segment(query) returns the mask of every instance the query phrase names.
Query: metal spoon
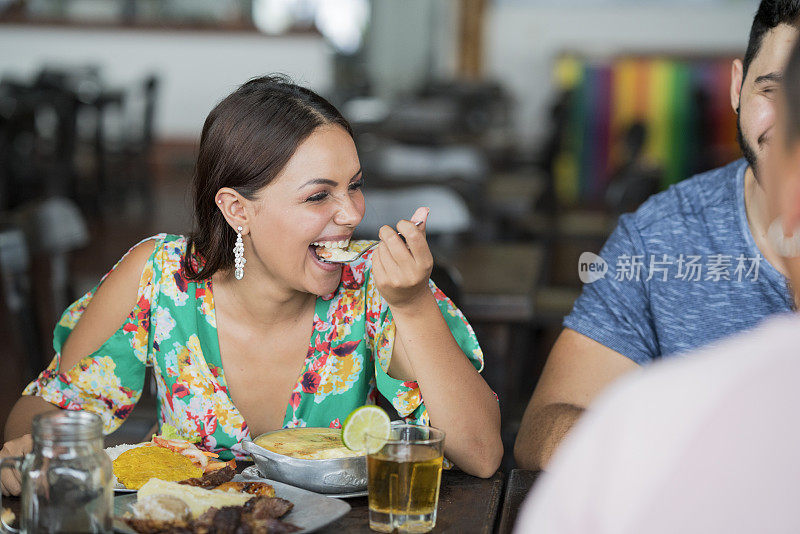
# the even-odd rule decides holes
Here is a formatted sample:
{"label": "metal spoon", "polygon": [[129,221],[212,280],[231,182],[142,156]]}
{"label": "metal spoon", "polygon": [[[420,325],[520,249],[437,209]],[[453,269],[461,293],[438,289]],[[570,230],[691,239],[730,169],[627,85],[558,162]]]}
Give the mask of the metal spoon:
{"label": "metal spoon", "polygon": [[[328,263],[350,263],[355,261],[362,257],[365,253],[373,248],[378,245],[381,241],[376,241],[360,252],[351,258],[346,259],[342,260],[330,260],[319,258],[321,262]],[[412,223],[416,226],[420,226],[423,221],[419,221]],[[398,234],[405,243],[405,238],[402,234]]]}

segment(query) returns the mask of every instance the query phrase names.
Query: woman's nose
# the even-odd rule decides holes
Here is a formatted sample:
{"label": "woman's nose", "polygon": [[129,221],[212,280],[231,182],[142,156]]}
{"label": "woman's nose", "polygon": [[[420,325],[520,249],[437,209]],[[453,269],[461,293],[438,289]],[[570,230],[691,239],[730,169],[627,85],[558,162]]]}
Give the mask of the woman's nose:
{"label": "woman's nose", "polygon": [[349,198],[341,201],[338,209],[334,217],[334,223],[341,225],[354,227],[358,225],[363,217],[363,201],[359,202],[355,199]]}

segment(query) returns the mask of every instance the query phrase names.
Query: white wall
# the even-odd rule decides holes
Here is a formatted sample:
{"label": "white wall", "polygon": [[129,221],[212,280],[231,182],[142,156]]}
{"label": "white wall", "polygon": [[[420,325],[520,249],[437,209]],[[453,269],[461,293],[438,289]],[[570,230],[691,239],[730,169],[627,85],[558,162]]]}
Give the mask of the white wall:
{"label": "white wall", "polygon": [[431,73],[433,58],[431,51],[434,45],[432,28],[436,22],[436,0],[403,0],[402,4],[394,0],[373,0],[372,5],[371,24],[365,44],[366,50],[366,62],[371,84],[376,95],[385,98],[405,95],[420,87]]}
{"label": "white wall", "polygon": [[757,2],[721,4],[714,7],[685,4],[646,6],[632,4],[602,7],[590,6],[569,6],[549,7],[525,5],[520,3],[493,5],[486,28],[486,73],[504,82],[511,91],[520,107],[516,116],[522,143],[535,143],[546,127],[547,113],[552,93],[551,74],[554,56],[565,50],[604,54],[622,51],[731,52],[743,54]]}
{"label": "white wall", "polygon": [[[82,30],[2,25],[0,29],[0,74],[10,72],[27,75],[44,63],[63,62],[72,64],[99,63],[111,82],[123,85],[153,69],[161,75],[162,89],[157,131],[164,138],[193,138],[198,135],[204,118],[216,102],[240,83],[257,74],[281,70],[317,90],[326,91],[332,84],[331,52],[322,38],[311,36],[268,37],[250,34],[107,30]],[[535,143],[546,127],[547,109],[552,93],[551,75],[552,59],[563,50],[579,50],[600,53],[650,50],[743,52],[757,2],[721,3],[713,7],[681,3],[650,6],[633,4],[601,7],[566,5],[552,7],[518,1],[490,4],[485,33],[487,74],[507,84],[520,107],[515,115],[523,147]],[[437,77],[451,76],[455,70],[454,20],[440,20],[435,52],[432,58]],[[452,0],[438,17],[456,12]],[[444,55],[453,57],[451,62],[441,60]],[[387,66],[392,65],[391,54],[387,54]]]}
{"label": "white wall", "polygon": [[142,78],[149,72],[157,72],[161,82],[156,126],[156,133],[162,138],[194,139],[198,137],[206,116],[215,104],[237,86],[253,76],[273,72],[282,72],[318,91],[328,90],[333,82],[329,48],[321,37],[310,35],[271,37],[245,33],[187,32],[75,29],[2,25],[0,29],[0,73],[26,77],[34,73],[44,64],[85,65],[98,64],[110,85],[126,86]]}

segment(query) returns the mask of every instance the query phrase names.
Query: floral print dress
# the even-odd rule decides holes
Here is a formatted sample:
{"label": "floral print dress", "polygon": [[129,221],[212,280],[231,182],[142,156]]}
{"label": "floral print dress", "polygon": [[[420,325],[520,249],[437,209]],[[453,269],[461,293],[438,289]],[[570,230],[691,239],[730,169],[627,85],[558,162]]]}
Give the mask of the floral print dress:
{"label": "floral print dress", "polygon": [[[120,327],[101,347],[69,369],[59,369],[61,348],[98,288],[87,293],[65,311],[54,331],[55,356],[50,365],[25,390],[23,395],[37,395],[62,409],[91,411],[102,417],[106,434],[115,430],[127,418],[141,395],[147,366],[152,366],[157,386],[160,424],[170,424],[186,437],[199,440],[200,447],[220,454],[221,459],[246,458],[240,442],[250,436],[247,424],[229,395],[220,356],[211,279],[192,282],[185,277],[181,262],[188,242],[184,236],[162,234],[152,237],[155,247],[142,272],[136,304]],[[319,426],[339,428],[345,417],[358,406],[376,403],[378,393],[387,399],[405,420],[419,424],[430,423],[417,382],[400,381],[387,375],[396,329],[387,303],[380,295],[371,276],[371,253],[365,254],[359,261],[343,266],[341,283],[333,294],[317,298],[310,341],[303,368],[288,400],[282,427]],[[470,324],[452,302],[431,281],[430,286],[441,312],[461,349],[478,371],[483,369],[483,355]]]}

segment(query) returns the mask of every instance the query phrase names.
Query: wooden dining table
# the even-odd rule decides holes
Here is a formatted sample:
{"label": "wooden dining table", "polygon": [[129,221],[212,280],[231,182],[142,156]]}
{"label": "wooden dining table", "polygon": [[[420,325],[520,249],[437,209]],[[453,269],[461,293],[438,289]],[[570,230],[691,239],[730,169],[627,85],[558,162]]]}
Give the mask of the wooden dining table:
{"label": "wooden dining table", "polygon": [[[502,472],[495,473],[492,477],[485,479],[474,477],[454,468],[443,472],[441,484],[436,526],[432,533],[494,533],[503,497],[505,477]],[[367,533],[372,532],[369,527],[368,502],[366,497],[345,499],[352,508],[346,515],[318,531],[322,533]],[[3,506],[10,508],[19,518],[21,503],[19,497],[3,497]],[[238,471],[251,464],[240,462]]]}
{"label": "wooden dining table", "polygon": [[520,509],[528,494],[539,477],[542,471],[535,471],[519,469],[512,469],[506,482],[498,524],[496,531],[499,534],[510,534],[515,524]]}
{"label": "wooden dining table", "polygon": [[[457,470],[443,471],[441,484],[436,527],[430,532],[437,533],[492,533],[495,529],[495,525],[503,493],[504,475],[500,471],[487,479],[477,478]],[[370,533],[367,497],[346,500],[351,507],[350,513],[319,531],[323,533]]]}

